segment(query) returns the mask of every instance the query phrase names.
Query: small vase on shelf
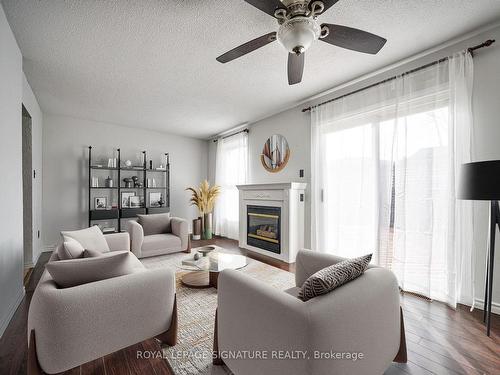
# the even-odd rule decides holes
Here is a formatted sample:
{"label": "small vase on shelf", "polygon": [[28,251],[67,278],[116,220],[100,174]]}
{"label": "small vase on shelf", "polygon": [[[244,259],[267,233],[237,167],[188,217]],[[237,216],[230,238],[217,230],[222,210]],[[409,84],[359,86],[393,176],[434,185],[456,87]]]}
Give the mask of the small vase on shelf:
{"label": "small vase on shelf", "polygon": [[112,188],[113,186],[113,181],[109,175],[105,180],[105,187]]}

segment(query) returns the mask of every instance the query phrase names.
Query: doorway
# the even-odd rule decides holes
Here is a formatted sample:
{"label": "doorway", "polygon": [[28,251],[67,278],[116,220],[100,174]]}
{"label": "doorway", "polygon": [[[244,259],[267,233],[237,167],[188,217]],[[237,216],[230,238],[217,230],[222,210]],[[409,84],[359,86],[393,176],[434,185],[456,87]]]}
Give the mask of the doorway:
{"label": "doorway", "polygon": [[32,117],[23,105],[22,108],[22,165],[23,187],[23,219],[24,261],[24,283],[27,284],[33,268],[33,222],[32,183]]}

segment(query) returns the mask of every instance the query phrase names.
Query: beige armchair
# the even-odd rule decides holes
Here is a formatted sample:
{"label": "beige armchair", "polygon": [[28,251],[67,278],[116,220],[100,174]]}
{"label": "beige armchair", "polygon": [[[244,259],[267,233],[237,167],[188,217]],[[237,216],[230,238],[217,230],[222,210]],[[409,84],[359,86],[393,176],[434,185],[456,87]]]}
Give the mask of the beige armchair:
{"label": "beige armchair", "polygon": [[[317,271],[342,260],[342,258],[302,249],[298,254],[296,261],[296,286],[286,291],[280,291],[239,271],[226,270],[221,273],[218,280],[218,306],[216,320],[214,350],[220,354],[213,364],[225,363],[232,372],[239,375],[261,374],[314,375],[346,374],[367,375],[383,374],[392,361],[406,362],[406,349],[402,316],[399,303],[398,283],[394,274],[385,268],[369,267],[362,276],[326,294],[304,302],[297,298],[299,288],[308,277]],[[234,357],[230,354],[230,353],[259,353],[268,359]],[[334,359],[335,352],[344,358]],[[294,359],[287,359],[284,355],[294,355]]]}
{"label": "beige armchair", "polygon": [[186,220],[180,218],[172,217],[168,214],[153,214],[149,215],[138,215],[138,221],[129,221],[128,231],[131,239],[131,251],[139,258],[154,256],[184,251],[189,251],[189,241],[188,224]]}
{"label": "beige armchair", "polygon": [[[155,336],[169,345],[175,345],[177,334],[177,316],[175,278],[174,272],[167,269],[147,270],[132,253],[129,260],[134,264],[134,271],[126,275],[66,288],[58,288],[48,271],[44,272],[34,292],[28,314],[28,374],[52,374],[65,371]],[[129,250],[129,233],[118,233],[105,236],[111,251]],[[50,261],[59,261],[57,248],[52,255]]]}

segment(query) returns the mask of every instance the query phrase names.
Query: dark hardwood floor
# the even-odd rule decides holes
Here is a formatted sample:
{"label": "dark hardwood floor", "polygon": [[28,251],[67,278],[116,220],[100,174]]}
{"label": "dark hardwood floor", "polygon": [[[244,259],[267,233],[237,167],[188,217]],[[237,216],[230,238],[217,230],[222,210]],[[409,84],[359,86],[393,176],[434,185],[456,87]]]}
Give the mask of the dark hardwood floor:
{"label": "dark hardwood floor", "polygon": [[[394,364],[386,371],[385,375],[474,374],[500,374],[500,316],[494,314],[492,326],[491,337],[486,337],[482,317],[482,311],[476,310],[471,313],[466,306],[460,306],[456,311],[439,302],[431,302],[412,296],[404,295],[401,299],[405,320],[408,357],[408,364]],[[27,335],[26,331],[28,307],[34,290],[40,278],[49,257],[49,253],[42,253],[26,287],[26,295],[0,341],[0,374],[26,374],[27,344]],[[143,374],[174,375],[165,360],[159,359],[138,359],[136,353],[145,350],[156,351],[160,349],[159,344],[152,339],[129,347],[74,369],[66,372],[67,375],[128,374]],[[247,253],[238,247],[236,241],[218,238],[210,241],[193,241],[193,247],[214,243],[234,252]],[[247,255],[283,269],[293,272],[295,267],[259,255],[247,254]]]}

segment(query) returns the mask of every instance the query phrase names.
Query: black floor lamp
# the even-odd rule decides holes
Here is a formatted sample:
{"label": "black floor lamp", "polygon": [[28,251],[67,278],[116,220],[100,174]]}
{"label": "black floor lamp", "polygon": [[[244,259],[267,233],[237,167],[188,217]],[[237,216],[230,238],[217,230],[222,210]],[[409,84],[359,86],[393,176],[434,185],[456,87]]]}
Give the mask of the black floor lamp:
{"label": "black floor lamp", "polygon": [[487,255],[487,266],[485,292],[483,320],[487,326],[487,335],[490,337],[492,296],[493,279],[495,244],[495,235],[497,225],[500,230],[500,211],[498,202],[500,199],[500,160],[496,161],[487,161],[462,164],[458,196],[458,199],[475,200],[486,200],[490,201],[490,242],[489,251]]}

